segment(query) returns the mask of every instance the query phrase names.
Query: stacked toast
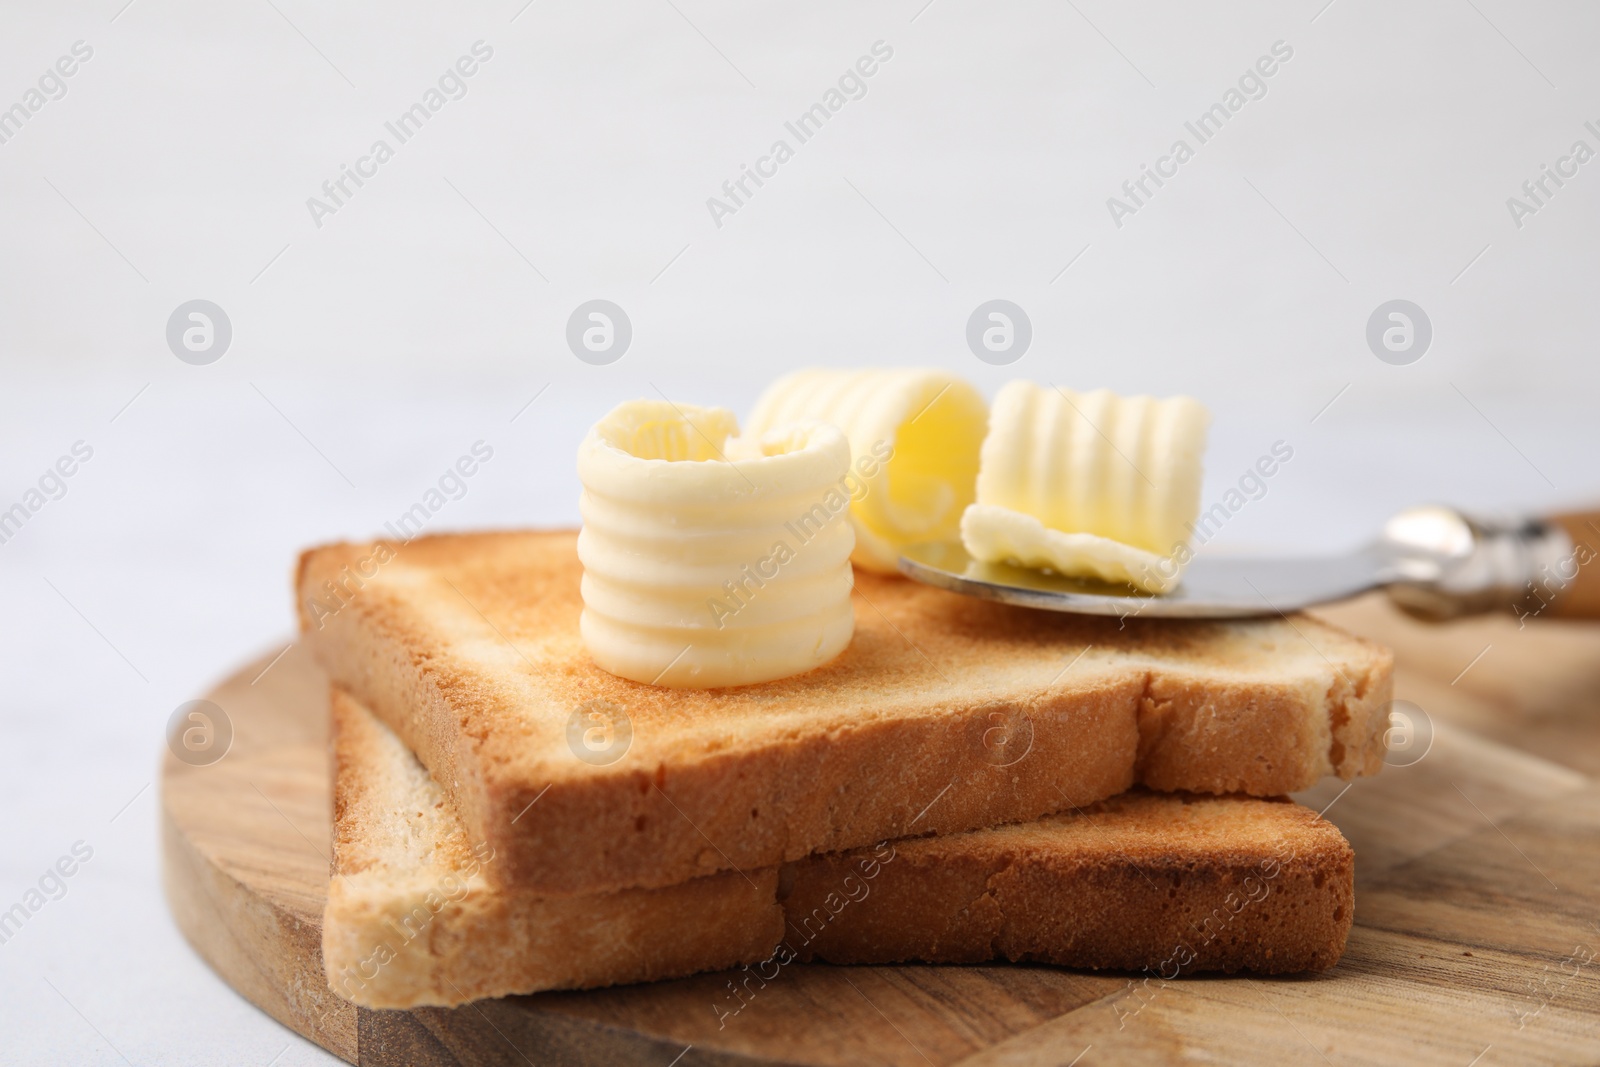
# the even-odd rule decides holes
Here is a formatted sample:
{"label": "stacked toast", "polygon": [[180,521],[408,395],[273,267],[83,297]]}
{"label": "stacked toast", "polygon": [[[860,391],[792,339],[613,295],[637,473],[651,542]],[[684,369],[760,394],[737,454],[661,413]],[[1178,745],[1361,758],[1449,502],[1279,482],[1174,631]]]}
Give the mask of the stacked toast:
{"label": "stacked toast", "polygon": [[724,689],[671,690],[622,679],[595,667],[579,635],[581,569],[570,530],[440,536],[312,549],[301,558],[296,592],[304,638],[330,677],[335,757],[335,869],[323,924],[326,976],[339,994],[366,1007],[448,1006],[486,997],[661,979],[732,967],[766,979],[793,960],[860,963],[1023,960],[1174,975],[1202,970],[1284,972],[1325,969],[1339,960],[1353,916],[1353,854],[1335,827],[1283,797],[1330,774],[1349,779],[1381,768],[1393,661],[1386,650],[1307,617],[1198,622],[1078,617],[1005,606],[857,570],[853,643],[825,666],[784,680]]}

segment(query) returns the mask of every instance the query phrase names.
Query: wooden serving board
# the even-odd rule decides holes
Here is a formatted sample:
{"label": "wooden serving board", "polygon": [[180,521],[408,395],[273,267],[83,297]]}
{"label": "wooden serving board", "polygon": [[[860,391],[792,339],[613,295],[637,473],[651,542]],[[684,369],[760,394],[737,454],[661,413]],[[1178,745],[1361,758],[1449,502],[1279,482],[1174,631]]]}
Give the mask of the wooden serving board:
{"label": "wooden serving board", "polygon": [[1324,613],[1335,622],[1393,645],[1399,658],[1396,695],[1420,705],[1433,727],[1433,744],[1421,760],[1351,785],[1329,780],[1299,799],[1327,811],[1353,844],[1357,858],[1356,922],[1343,963],[1326,974],[1306,978],[1196,977],[1165,983],[1040,966],[790,966],[721,1030],[714,1011],[727,977],[716,975],[584,993],[550,994],[407,1012],[359,1010],[331,994],[321,974],[320,919],[328,879],[330,804],[325,682],[299,646],[244,668],[209,696],[227,715],[235,734],[225,758],[197,767],[168,756],[162,777],[166,890],[180,928],[226,981],[281,1022],[354,1064],[371,1065],[827,1064],[1000,1065],[1203,1062],[1297,1064],[1397,1062],[1448,1066],[1600,1063],[1600,781],[1600,625],[1487,618],[1433,628],[1408,621],[1374,597]]}

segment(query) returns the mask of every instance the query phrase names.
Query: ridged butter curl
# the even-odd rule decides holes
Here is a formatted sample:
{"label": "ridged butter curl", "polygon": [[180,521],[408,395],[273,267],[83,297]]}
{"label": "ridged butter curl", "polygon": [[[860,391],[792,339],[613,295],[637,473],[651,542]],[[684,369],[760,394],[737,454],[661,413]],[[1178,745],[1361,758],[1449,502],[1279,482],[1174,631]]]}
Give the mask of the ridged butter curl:
{"label": "ridged butter curl", "polygon": [[578,471],[583,487],[578,555],[583,565],[581,633],[596,663],[611,673],[646,684],[702,688],[744,685],[786,677],[820,666],[844,650],[854,633],[850,556],[856,541],[847,515],[851,490],[849,446],[841,430],[822,422],[796,422],[757,436],[739,437],[736,418],[726,410],[643,400],[620,404],[592,428],[579,449]]}
{"label": "ridged butter curl", "polygon": [[751,432],[759,432],[799,419],[820,419],[840,427],[850,442],[855,474],[863,485],[852,503],[851,517],[856,529],[855,563],[875,571],[895,574],[900,549],[914,543],[955,538],[963,510],[972,502],[988,411],[984,399],[972,385],[939,370],[910,368],[852,370],[812,368],[795,372],[778,380],[761,395],[750,421]]}
{"label": "ridged butter curl", "polygon": [[1076,392],[1017,380],[1002,387],[993,404],[989,433],[983,444],[974,504],[962,520],[962,540],[975,558],[1051,569],[1066,575],[1130,584],[1148,593],[1162,593],[1176,585],[1189,556],[1188,543],[1199,508],[1203,454],[1210,415],[1200,403],[1188,397],[1119,396],[1107,390]]}

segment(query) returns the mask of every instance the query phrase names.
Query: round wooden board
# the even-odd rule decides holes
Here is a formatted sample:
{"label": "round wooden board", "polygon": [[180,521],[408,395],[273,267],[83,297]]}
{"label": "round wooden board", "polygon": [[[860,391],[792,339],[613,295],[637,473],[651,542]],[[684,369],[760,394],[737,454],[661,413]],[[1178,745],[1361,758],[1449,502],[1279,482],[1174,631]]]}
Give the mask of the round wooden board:
{"label": "round wooden board", "polygon": [[[1589,776],[1600,764],[1600,628],[1516,630],[1514,620],[1424,631],[1367,601],[1343,612],[1338,622],[1393,642],[1400,653],[1399,695],[1422,702],[1438,728],[1427,759],[1351,787],[1329,781],[1302,799],[1328,812],[1356,848],[1357,920],[1344,961],[1327,974],[1300,979],[1198,978],[1134,985],[1128,977],[1024,966],[787,967],[721,1028],[713,1005],[726,1003],[727,974],[588,992],[506,998],[450,1009],[371,1011],[344,1003],[324,983],[319,925],[328,881],[331,814],[325,680],[299,645],[251,664],[208,694],[234,729],[231,748],[214,764],[193,767],[168,754],[162,776],[165,881],[175,920],[198,951],[231,986],[278,1020],[350,1062],[365,1065],[635,1065],[748,1064],[1047,1065],[1189,1061],[1299,1063],[1394,1061],[1460,1067],[1492,1045],[1479,1064],[1597,1062],[1600,961],[1578,965],[1571,954],[1600,944],[1600,790]],[[1456,686],[1448,680],[1490,642],[1496,652]]]}

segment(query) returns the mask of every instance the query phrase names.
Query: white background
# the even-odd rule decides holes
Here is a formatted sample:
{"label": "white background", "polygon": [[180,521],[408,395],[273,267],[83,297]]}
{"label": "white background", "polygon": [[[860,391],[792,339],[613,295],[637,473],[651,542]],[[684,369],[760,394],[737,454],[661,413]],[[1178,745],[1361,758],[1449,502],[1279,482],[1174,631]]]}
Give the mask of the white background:
{"label": "white background", "polygon": [[[1201,398],[1215,413],[1206,497],[1214,500],[1277,439],[1295,456],[1217,542],[1280,549],[1352,544],[1399,506],[1434,499],[1494,510],[1597,502],[1594,334],[1600,161],[1588,165],[1518,229],[1505,202],[1600,120],[1594,4],[1471,0],[1184,4],[932,2],[751,4],[694,0],[314,4],[304,0],[6,2],[0,6],[0,107],[10,106],[80,39],[94,55],[0,150],[0,510],[81,439],[94,456],[0,551],[3,642],[0,910],[81,838],[95,858],[0,951],[0,1058],[7,1062],[307,1064],[329,1060],[216,981],[173,928],[159,888],[155,775],[167,716],[245,659],[282,645],[291,629],[289,566],[302,545],[377,533],[478,439],[496,451],[434,529],[576,521],[575,447],[583,428],[618,400],[654,393],[746,411],[766,379],[803,364],[932,364],[959,371],[990,394],[1009,377]],[[1294,58],[1134,216],[1115,227],[1105,203],[1281,39]],[[881,39],[894,58],[735,215],[716,227],[705,203]],[[480,39],[494,57],[320,229],[305,204]],[[1018,302],[1032,316],[1033,348],[1009,368],[984,366],[965,347],[966,316],[995,296]],[[566,350],[563,326],[578,303],[598,296],[627,309],[635,340],[620,363],[592,368]],[[1367,316],[1394,297],[1416,301],[1433,320],[1433,347],[1409,367],[1383,364],[1365,346]],[[180,363],[164,341],[168,314],[194,297],[216,301],[232,319],[232,347],[209,367]]]}

